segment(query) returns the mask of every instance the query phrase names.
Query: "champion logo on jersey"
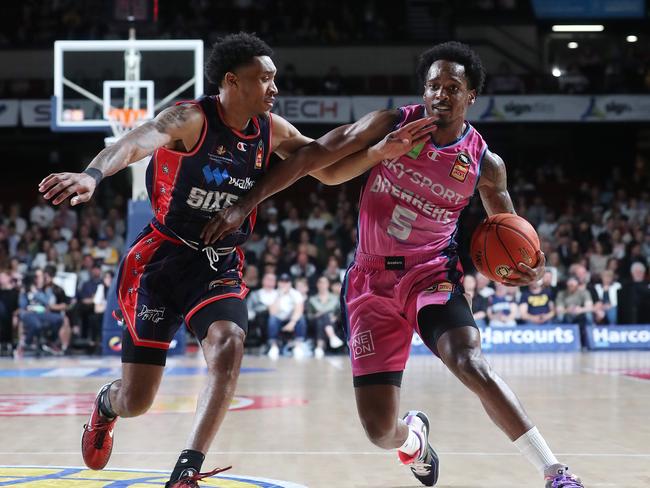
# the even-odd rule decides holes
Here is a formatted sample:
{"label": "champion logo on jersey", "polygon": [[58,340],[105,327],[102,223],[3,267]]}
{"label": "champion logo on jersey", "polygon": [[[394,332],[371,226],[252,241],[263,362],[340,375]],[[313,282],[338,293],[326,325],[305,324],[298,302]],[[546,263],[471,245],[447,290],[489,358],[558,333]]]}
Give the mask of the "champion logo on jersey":
{"label": "champion logo on jersey", "polygon": [[237,142],[236,146],[238,150],[244,152],[247,150],[246,145],[246,144],[240,141],[241,142]]}
{"label": "champion logo on jersey", "polygon": [[209,165],[205,165],[202,169],[205,179],[208,184],[216,183],[216,186],[220,186],[230,176],[226,168],[222,169],[218,168],[212,169]]}
{"label": "champion logo on jersey", "polygon": [[257,147],[256,151],[255,168],[256,169],[262,169],[263,156],[264,152],[264,145],[262,141],[263,140],[260,140]]}
{"label": "champion logo on jersey", "polygon": [[469,169],[471,165],[472,161],[471,157],[466,153],[460,152],[457,156],[449,176],[455,179],[460,182],[465,182],[466,178],[469,173]]}

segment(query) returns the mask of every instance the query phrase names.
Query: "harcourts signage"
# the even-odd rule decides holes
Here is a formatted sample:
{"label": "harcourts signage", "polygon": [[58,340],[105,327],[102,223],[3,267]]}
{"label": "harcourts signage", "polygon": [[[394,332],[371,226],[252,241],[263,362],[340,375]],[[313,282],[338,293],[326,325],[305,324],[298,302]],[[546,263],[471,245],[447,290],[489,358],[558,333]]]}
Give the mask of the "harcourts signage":
{"label": "harcourts signage", "polygon": [[587,347],[594,350],[637,349],[650,349],[650,325],[620,325],[616,326],[587,326]]}
{"label": "harcourts signage", "polygon": [[[559,325],[524,325],[513,327],[486,327],[480,329],[482,349],[487,352],[504,353],[541,352],[565,352],[580,351],[581,348],[579,326],[573,325],[557,324]],[[429,352],[418,336],[414,338],[412,345],[412,354],[424,354]]]}
{"label": "harcourts signage", "polygon": [[483,350],[489,352],[563,352],[580,350],[580,334],[578,325],[561,325],[530,325],[511,327],[487,327],[481,330],[481,340]]}

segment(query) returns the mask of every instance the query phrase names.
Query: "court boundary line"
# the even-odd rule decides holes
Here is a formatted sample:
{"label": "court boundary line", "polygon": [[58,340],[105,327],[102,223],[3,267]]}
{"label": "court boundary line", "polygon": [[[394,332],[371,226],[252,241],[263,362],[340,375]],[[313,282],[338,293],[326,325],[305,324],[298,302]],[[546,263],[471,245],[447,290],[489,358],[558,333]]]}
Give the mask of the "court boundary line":
{"label": "court boundary line", "polygon": [[[394,451],[273,451],[209,451],[208,454],[219,455],[269,455],[332,456],[366,455],[373,456],[390,456],[394,455]],[[556,456],[595,457],[643,458],[650,458],[650,453],[591,453],[569,452],[557,452]],[[440,455],[452,456],[497,457],[521,457],[520,452],[496,452],[492,453],[488,452],[472,451],[465,452],[459,451],[436,451]],[[0,455],[10,455],[14,454],[21,455],[79,455],[81,451],[0,451]],[[177,454],[179,451],[113,451],[112,455],[160,455]],[[121,468],[109,468],[114,469],[125,470]],[[22,467],[30,467],[26,465]]]}

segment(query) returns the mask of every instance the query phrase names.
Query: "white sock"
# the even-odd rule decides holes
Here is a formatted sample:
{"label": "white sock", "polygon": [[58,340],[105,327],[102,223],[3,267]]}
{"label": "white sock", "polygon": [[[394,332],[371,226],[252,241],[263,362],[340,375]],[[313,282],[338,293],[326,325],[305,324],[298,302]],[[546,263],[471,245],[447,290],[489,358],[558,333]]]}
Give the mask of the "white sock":
{"label": "white sock", "polygon": [[545,440],[538,431],[537,427],[534,427],[513,442],[520,451],[537,469],[543,473],[549,467],[559,462],[551,451]]}
{"label": "white sock", "polygon": [[408,436],[406,440],[402,446],[398,448],[398,450],[408,455],[413,455],[421,449],[422,443],[420,438],[409,425],[408,432]]}

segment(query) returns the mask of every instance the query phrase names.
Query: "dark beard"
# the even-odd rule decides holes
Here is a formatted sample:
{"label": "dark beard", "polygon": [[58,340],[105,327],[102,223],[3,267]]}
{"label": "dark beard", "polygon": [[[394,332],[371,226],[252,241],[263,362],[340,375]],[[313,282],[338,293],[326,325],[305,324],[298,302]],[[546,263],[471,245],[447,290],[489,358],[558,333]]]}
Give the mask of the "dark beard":
{"label": "dark beard", "polygon": [[438,126],[439,129],[443,129],[449,127],[451,121],[440,119],[436,121],[435,120],[434,125]]}

